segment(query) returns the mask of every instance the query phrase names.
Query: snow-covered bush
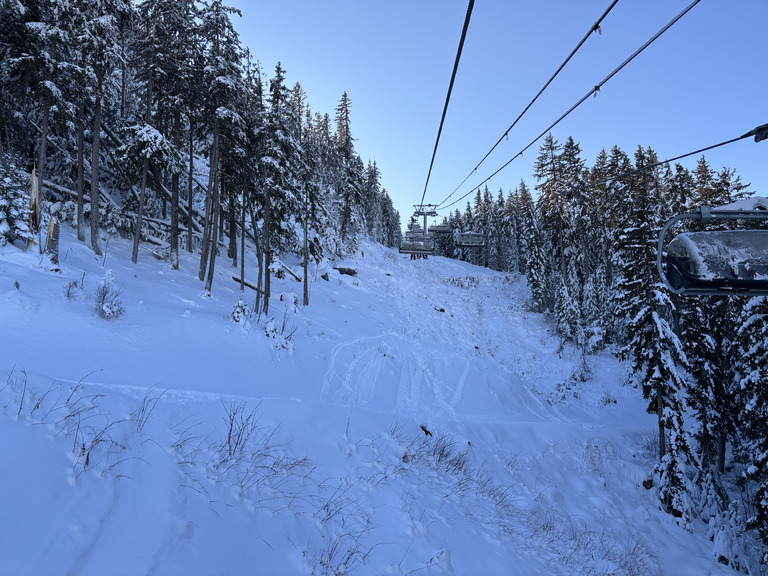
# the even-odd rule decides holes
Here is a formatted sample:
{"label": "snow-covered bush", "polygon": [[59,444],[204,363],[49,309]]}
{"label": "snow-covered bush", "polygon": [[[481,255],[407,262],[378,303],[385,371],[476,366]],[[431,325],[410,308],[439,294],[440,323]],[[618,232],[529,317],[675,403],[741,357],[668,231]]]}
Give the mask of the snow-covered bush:
{"label": "snow-covered bush", "polygon": [[250,309],[247,303],[246,303],[241,297],[234,306],[232,313],[232,321],[238,324],[245,323],[250,316]]}
{"label": "snow-covered bush", "polygon": [[95,294],[96,302],[95,307],[98,314],[105,319],[116,319],[123,315],[124,309],[120,299],[121,291],[114,283],[114,277],[111,270],[108,270],[97,287]]}
{"label": "snow-covered bush", "polygon": [[29,196],[28,192],[29,176],[18,169],[10,156],[6,154],[0,157],[0,246],[19,240],[27,241],[33,238],[28,226],[29,216]]}

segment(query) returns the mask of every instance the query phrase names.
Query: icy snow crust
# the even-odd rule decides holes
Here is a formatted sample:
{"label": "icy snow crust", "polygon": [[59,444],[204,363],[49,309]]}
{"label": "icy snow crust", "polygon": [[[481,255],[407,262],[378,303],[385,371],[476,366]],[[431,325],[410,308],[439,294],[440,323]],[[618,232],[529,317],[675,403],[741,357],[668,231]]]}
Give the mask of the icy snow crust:
{"label": "icy snow crust", "polygon": [[[136,266],[130,264],[130,242],[113,237],[99,258],[63,227],[58,273],[34,250],[0,247],[0,441],[3,457],[0,573],[17,575],[254,574],[463,574],[467,575],[598,574],[734,574],[715,560],[703,525],[688,532],[659,510],[655,493],[640,486],[654,462],[646,441],[655,423],[637,389],[623,385],[623,368],[608,354],[590,358],[591,378],[584,382],[570,377],[580,367],[579,355],[569,347],[562,349],[541,316],[526,311],[527,289],[524,280],[437,257],[418,261],[366,243],[356,257],[340,264],[358,269],[354,278],[331,270],[328,283],[312,268],[311,304],[307,309],[278,299],[277,293],[301,294],[301,285],[290,278],[273,282],[272,317],[234,323],[231,314],[241,294],[225,261],[218,266],[212,297],[205,297],[196,278],[197,258],[182,253],[182,271],[174,271],[144,249]],[[94,312],[94,290],[110,270],[125,313],[107,321]]]}

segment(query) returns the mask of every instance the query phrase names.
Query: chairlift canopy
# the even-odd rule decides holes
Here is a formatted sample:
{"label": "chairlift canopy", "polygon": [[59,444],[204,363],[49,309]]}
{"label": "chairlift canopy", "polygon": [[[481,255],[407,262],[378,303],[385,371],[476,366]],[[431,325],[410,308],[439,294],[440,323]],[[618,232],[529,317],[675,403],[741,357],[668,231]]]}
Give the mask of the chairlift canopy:
{"label": "chairlift canopy", "polygon": [[677,235],[668,245],[666,258],[667,264],[667,277],[671,285],[678,290],[704,289],[711,290],[715,293],[765,290],[768,294],[768,230],[719,230],[711,232],[688,232]]}
{"label": "chairlift canopy", "polygon": [[749,220],[768,221],[768,198],[751,198],[718,208],[700,207],[696,212],[678,215],[669,220],[662,229],[657,247],[657,268],[665,285],[675,294],[700,295],[768,295],[768,229],[728,229],[680,233],[670,241],[665,252],[664,243],[667,233],[674,224],[686,219],[708,223],[727,220]]}

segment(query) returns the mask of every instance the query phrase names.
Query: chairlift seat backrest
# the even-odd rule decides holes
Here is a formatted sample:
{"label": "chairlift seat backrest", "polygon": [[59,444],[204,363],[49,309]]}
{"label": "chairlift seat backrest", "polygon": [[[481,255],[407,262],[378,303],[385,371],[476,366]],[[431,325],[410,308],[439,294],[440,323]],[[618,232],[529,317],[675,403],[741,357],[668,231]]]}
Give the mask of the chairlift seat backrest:
{"label": "chairlift seat backrest", "polygon": [[484,247],[486,244],[486,240],[483,234],[476,232],[464,232],[458,234],[455,243],[456,246],[461,247]]}
{"label": "chairlift seat backrest", "polygon": [[744,291],[764,288],[768,279],[768,230],[720,230],[705,232],[687,232],[677,235],[668,245],[666,258],[668,279],[673,288],[686,290],[709,289],[716,291]]}

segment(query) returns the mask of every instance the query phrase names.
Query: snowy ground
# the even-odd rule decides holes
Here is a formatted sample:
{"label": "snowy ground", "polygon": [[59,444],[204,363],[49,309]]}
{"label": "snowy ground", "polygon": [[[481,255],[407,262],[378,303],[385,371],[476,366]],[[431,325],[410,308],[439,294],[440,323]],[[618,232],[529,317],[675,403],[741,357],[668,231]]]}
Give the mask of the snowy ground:
{"label": "snowy ground", "polygon": [[[312,270],[311,305],[306,308],[272,298],[271,317],[234,323],[231,313],[241,294],[226,260],[220,259],[212,297],[204,298],[195,256],[182,255],[182,271],[174,271],[143,247],[137,266],[130,263],[130,242],[112,237],[104,257],[97,257],[64,227],[58,272],[34,250],[0,247],[0,494],[2,498],[0,573],[17,575],[194,574],[437,574],[486,575],[581,574],[684,575],[735,574],[716,560],[704,525],[687,532],[658,509],[655,493],[640,486],[653,462],[651,433],[655,423],[636,389],[621,385],[625,377],[619,363],[608,354],[590,358],[591,376],[586,382],[570,379],[581,363],[572,348],[562,349],[541,316],[527,312],[525,281],[443,258],[416,261],[371,244],[343,264],[358,269],[357,277]],[[121,292],[122,317],[107,321],[95,313],[95,290],[109,269]],[[301,294],[301,284],[289,278],[275,281],[274,293]]]}

